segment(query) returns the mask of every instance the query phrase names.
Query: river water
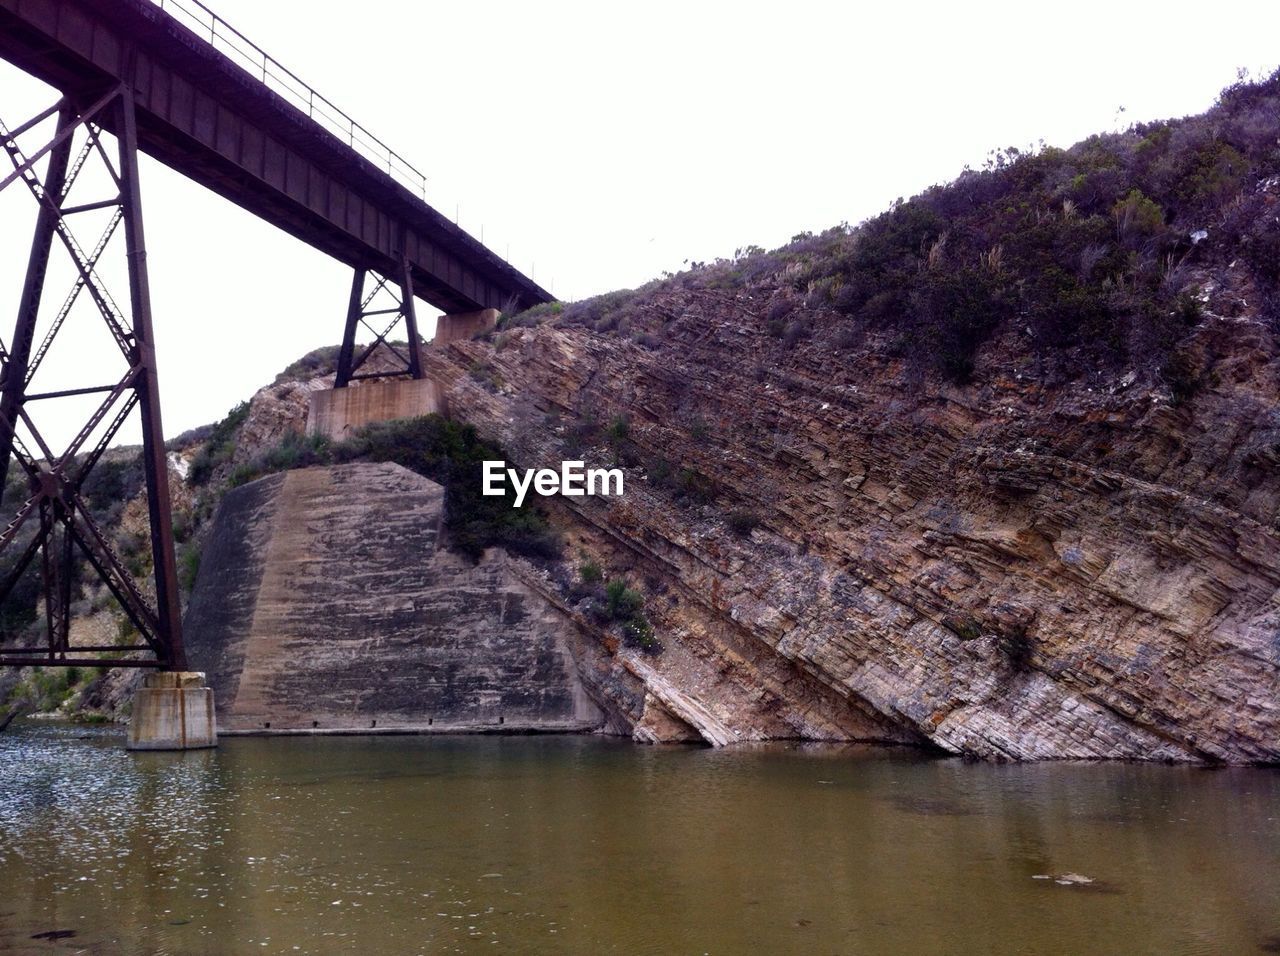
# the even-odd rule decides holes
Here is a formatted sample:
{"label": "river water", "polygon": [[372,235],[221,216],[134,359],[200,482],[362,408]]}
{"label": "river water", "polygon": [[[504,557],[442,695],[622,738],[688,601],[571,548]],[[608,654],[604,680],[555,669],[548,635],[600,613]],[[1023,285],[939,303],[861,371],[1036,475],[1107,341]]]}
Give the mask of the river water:
{"label": "river water", "polygon": [[882,748],[777,745],[723,750],[653,747],[591,737],[422,737],[225,739],[215,752],[127,754],[118,730],[26,722],[0,735],[0,951],[23,953],[677,953],[1280,953],[1280,772],[1135,765],[978,765]]}

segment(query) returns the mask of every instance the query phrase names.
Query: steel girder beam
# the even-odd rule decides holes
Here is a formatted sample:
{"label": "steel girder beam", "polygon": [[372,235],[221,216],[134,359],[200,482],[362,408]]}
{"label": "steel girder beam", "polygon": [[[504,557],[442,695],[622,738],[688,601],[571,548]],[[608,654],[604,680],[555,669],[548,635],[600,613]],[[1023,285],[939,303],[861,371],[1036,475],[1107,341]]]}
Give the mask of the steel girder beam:
{"label": "steel girder beam", "polygon": [[271,86],[220,51],[149,0],[0,0],[0,56],[64,92],[122,82],[137,98],[139,146],[151,156],[349,266],[395,273],[403,256],[411,261],[417,296],[448,313],[507,307],[510,302],[526,307],[551,300],[551,295],[393,177],[386,166],[373,163],[344,136],[335,135],[306,100],[281,95],[281,83]]}
{"label": "steel girder beam", "polygon": [[[0,536],[0,554],[9,551],[29,517],[39,515],[39,528],[0,585],[0,603],[6,600],[39,554],[44,586],[47,647],[0,650],[0,665],[156,666],[183,671],[187,666],[183,643],[166,458],[163,437],[139,183],[137,123],[132,92],[119,85],[81,102],[71,96],[11,131],[0,122],[0,141],[14,171],[0,180],[0,189],[22,180],[39,207],[19,308],[9,349],[0,349],[0,505],[12,459],[27,476],[28,494]],[[135,407],[140,411],[156,596],[154,606],[93,518],[81,493],[86,479]],[[87,293],[120,351],[125,369],[116,383],[40,393],[30,391],[32,378],[62,330],[65,319],[82,292]],[[77,555],[82,557],[115,597],[142,640],[123,647],[79,647],[70,643],[70,608]],[[31,413],[31,404],[92,394],[104,395],[65,450],[55,454]],[[33,353],[48,267],[55,240],[66,250],[76,271],[76,281]],[[94,267],[123,223],[125,259],[129,290],[129,311],[120,310]],[[67,196],[86,163],[96,156],[117,193],[100,201],[68,205]],[[112,210],[105,229],[88,254],[75,237],[69,222],[75,215],[102,208]],[[57,113],[57,130],[47,144],[27,153],[18,138]],[[106,123],[117,132],[114,163],[100,136]],[[147,651],[147,658],[86,657],[90,653]],[[37,449],[33,453],[18,432],[21,425]],[[37,172],[39,160],[48,155],[43,180]],[[76,138],[84,140],[72,162]]]}

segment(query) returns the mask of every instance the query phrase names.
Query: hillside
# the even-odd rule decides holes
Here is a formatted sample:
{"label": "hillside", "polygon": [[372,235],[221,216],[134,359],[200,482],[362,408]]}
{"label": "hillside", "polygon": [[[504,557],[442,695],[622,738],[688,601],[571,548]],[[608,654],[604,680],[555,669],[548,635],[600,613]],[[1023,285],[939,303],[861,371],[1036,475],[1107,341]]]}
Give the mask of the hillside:
{"label": "hillside", "polygon": [[1009,372],[1032,374],[1048,385],[1135,368],[1156,373],[1180,401],[1205,383],[1195,357],[1179,348],[1205,315],[1275,321],[1280,317],[1280,234],[1276,220],[1280,178],[1280,80],[1280,73],[1256,84],[1242,82],[1222,92],[1218,105],[1202,116],[1137,126],[1123,133],[1095,136],[1069,149],[996,150],[981,171],[966,170],[955,182],[926,191],[855,228],[841,225],[818,235],[802,234],[779,250],[741,249],[733,259],[699,264],[635,292],[619,292],[568,306],[545,306],[508,319],[508,327],[542,322],[631,335],[640,345],[651,345],[664,322],[643,321],[644,306],[675,291],[747,296],[764,330],[793,348],[815,339],[835,363],[864,344],[917,372],[960,384]]}
{"label": "hillside", "polygon": [[741,739],[777,734],[770,715],[804,697],[825,708],[831,695],[912,739],[984,757],[1128,757],[1275,761],[1277,757],[1280,413],[1276,412],[1280,183],[1280,77],[1230,88],[1208,114],[995,161],[855,229],[838,228],[770,252],[746,250],[732,261],[698,265],[642,289],[511,317],[494,337],[432,353],[430,373],[448,384],[449,409],[535,467],[570,457],[617,457],[629,466],[626,500],[549,500],[574,554],[637,583],[663,647],[652,677],[692,693]]}
{"label": "hillside", "polygon": [[[192,580],[216,505],[227,489],[277,470],[369,460],[398,462],[449,487],[449,546],[473,560],[488,546],[513,549],[513,574],[576,622],[581,678],[610,725],[643,740],[870,739],[995,759],[1116,758],[1266,762],[1280,761],[1280,360],[1280,74],[1229,88],[1207,114],[1092,138],[1069,149],[1012,150],[861,225],[799,236],[779,250],[742,249],[733,259],[697,264],[638,289],[504,316],[497,332],[428,350],[427,373],[445,389],[448,418],[382,429],[341,446],[298,438],[311,392],[331,383],[332,348],[310,354],[217,426],[175,443],[175,464],[186,470],[183,555]],[[553,467],[568,457],[626,468],[625,499],[548,498],[519,519],[475,512],[472,486],[481,445],[527,467]],[[107,680],[82,697],[110,708],[121,696]]]}

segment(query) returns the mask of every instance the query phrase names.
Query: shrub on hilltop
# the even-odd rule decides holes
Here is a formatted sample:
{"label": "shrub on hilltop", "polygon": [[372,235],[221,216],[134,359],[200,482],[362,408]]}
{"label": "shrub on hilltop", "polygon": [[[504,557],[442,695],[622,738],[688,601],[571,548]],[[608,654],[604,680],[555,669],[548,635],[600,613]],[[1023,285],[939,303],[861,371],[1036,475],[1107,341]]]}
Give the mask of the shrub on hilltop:
{"label": "shrub on hilltop", "polygon": [[891,352],[961,383],[970,379],[983,346],[1005,334],[1028,354],[1070,372],[1123,364],[1176,371],[1175,345],[1202,318],[1200,288],[1204,274],[1237,265],[1232,281],[1256,294],[1249,297],[1269,322],[1280,321],[1280,82],[1279,71],[1256,83],[1243,78],[1223,91],[1214,107],[1202,115],[1134,126],[1123,132],[1095,135],[1071,147],[995,151],[981,170],[965,169],[954,182],[929,189],[854,228],[841,225],[820,234],[802,233],[780,249],[740,248],[733,258],[698,264],[638,290],[617,292],[572,304],[546,308],[513,324],[538,320],[631,336],[653,348],[653,326],[671,319],[653,306],[659,292],[744,293],[771,303],[756,316],[762,329],[790,350],[812,340],[813,316],[826,314],[845,326],[831,339],[842,349],[866,332],[878,333]]}

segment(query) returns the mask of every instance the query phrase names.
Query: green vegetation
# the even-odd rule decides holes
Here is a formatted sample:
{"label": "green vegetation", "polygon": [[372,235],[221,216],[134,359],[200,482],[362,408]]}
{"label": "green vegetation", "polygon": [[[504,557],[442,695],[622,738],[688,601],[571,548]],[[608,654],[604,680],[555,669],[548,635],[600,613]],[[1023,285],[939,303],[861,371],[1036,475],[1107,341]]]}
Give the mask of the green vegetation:
{"label": "green vegetation", "polygon": [[551,531],[544,515],[532,508],[514,508],[514,493],[508,488],[502,497],[481,495],[483,460],[507,460],[503,450],[480,439],[474,428],[434,415],[367,426],[345,441],[332,442],[324,438],[294,435],[234,471],[228,481],[233,488],[264,475],[302,467],[360,461],[396,463],[443,485],[446,490],[446,524],[453,547],[477,561],[487,547],[500,546],[527,556],[547,559],[559,557],[561,546],[558,537]]}
{"label": "green vegetation", "polygon": [[682,504],[706,504],[715,499],[715,487],[712,481],[691,468],[675,466],[664,458],[657,458],[648,464],[647,470],[652,486],[666,491]]}
{"label": "green vegetation", "polygon": [[[23,671],[21,680],[13,686],[0,702],[0,717],[5,709],[21,706],[36,713],[49,713],[59,710],[73,697],[102,676],[104,672],[103,668],[74,666],[49,668],[34,666]],[[73,720],[86,723],[108,721],[107,717],[76,712],[72,716]]]}
{"label": "green vegetation", "polygon": [[589,584],[593,584],[600,583],[603,579],[603,573],[600,565],[596,562],[588,559],[581,564],[579,570],[580,577],[583,582]]}
{"label": "green vegetation", "polygon": [[657,652],[661,647],[654,635],[653,628],[643,612],[644,598],[640,592],[630,587],[626,578],[614,578],[605,585],[605,602],[602,609],[604,619],[620,626],[626,640],[649,652]]}
{"label": "green vegetation", "polygon": [[249,411],[249,402],[245,401],[234,407],[225,418],[214,426],[208,438],[191,462],[188,477],[190,484],[198,486],[207,484],[213,476],[216,469],[230,461],[234,453],[236,436],[240,427],[247,418]]}
{"label": "green vegetation", "polygon": [[193,542],[181,549],[177,559],[178,567],[179,585],[184,594],[190,594],[193,590],[198,574],[201,557],[201,550]]}
{"label": "green vegetation", "polygon": [[500,316],[496,326],[497,330],[501,331],[514,328],[534,326],[545,320],[559,317],[563,312],[566,305],[562,302],[554,302],[541,304],[520,312],[504,310]]}
{"label": "green vegetation", "polygon": [[82,491],[82,496],[95,515],[103,516],[108,520],[119,515],[119,509],[143,490],[145,479],[141,448],[127,457],[118,457],[116,452],[111,452],[98,461],[86,479]]}
{"label": "green vegetation", "polygon": [[961,640],[968,641],[975,640],[982,636],[982,630],[980,625],[973,617],[966,615],[957,617],[948,616],[941,621],[942,625],[957,635]]}
{"label": "green vegetation", "polygon": [[238,487],[265,475],[315,465],[331,463],[331,444],[328,439],[291,432],[284,437],[279,444],[260,453],[251,460],[238,466],[230,472],[226,484],[231,488]]}
{"label": "green vegetation", "polygon": [[[573,303],[556,302],[540,305],[510,316],[504,315],[499,320],[498,329],[533,326],[546,322],[569,326],[585,326],[602,333],[616,331],[624,335],[630,333],[632,322],[636,316],[635,306],[643,294],[660,286],[661,282],[652,282],[638,290],[619,290]],[[650,336],[648,341],[656,345],[656,337]]]}
{"label": "green vegetation", "polygon": [[759,516],[753,512],[735,509],[729,512],[726,517],[726,524],[734,535],[741,537],[749,537],[751,533],[760,523]]}
{"label": "green vegetation", "polygon": [[51,711],[57,709],[73,692],[73,688],[80,678],[79,669],[75,667],[44,669],[40,667],[35,667],[29,680],[29,685],[32,692],[30,699],[36,711]]}
{"label": "green vegetation", "polygon": [[101,725],[113,723],[113,719],[109,714],[91,711],[76,711],[71,716],[71,721],[76,724],[87,725]]}
{"label": "green vegetation", "polygon": [[1280,323],[1280,221],[1272,209],[1280,167],[1280,76],[1278,72],[1256,83],[1242,79],[1223,91],[1215,107],[1201,116],[1134,126],[1126,131],[1093,136],[1069,148],[995,150],[982,170],[967,169],[951,184],[933,187],[852,229],[844,223],[821,234],[801,233],[780,249],[739,248],[733,258],[701,263],[637,290],[625,290],[554,308],[542,307],[511,319],[523,325],[541,321],[650,338],[678,316],[656,299],[654,292],[733,293],[736,300],[766,300],[756,317],[759,329],[789,349],[844,349],[869,340],[908,365],[962,384],[974,377],[983,348],[996,340],[1046,374],[1078,375],[1100,368],[1143,368],[1161,373],[1181,402],[1198,387],[1174,352],[1201,318],[1200,308],[1187,308],[1188,293],[1208,276],[1232,274],[1232,282],[1257,290],[1248,300],[1273,323]]}
{"label": "green vegetation", "polygon": [[588,614],[603,626],[617,629],[626,644],[638,647],[647,653],[656,654],[662,650],[662,646],[655,636],[653,626],[644,612],[644,596],[624,577],[606,579],[600,563],[584,556],[579,568],[579,580],[567,589],[570,600],[583,606]]}
{"label": "green vegetation", "polygon": [[501,387],[503,383],[501,375],[492,365],[487,362],[473,361],[468,368],[469,374],[489,392],[496,393]]}
{"label": "green vegetation", "polygon": [[[0,635],[9,638],[26,630],[38,619],[38,605],[42,592],[42,582],[38,561],[33,561],[24,571],[5,600],[0,606]],[[0,555],[0,580],[7,580],[29,543],[34,528],[18,539]]]}
{"label": "green vegetation", "polygon": [[619,414],[614,416],[610,423],[607,432],[610,443],[616,447],[627,441],[630,433],[630,428],[628,419],[623,415]]}
{"label": "green vegetation", "polygon": [[72,696],[86,676],[79,667],[52,668],[48,669],[37,666],[32,668],[10,694],[6,706],[25,700],[32,711],[43,713],[56,710]]}
{"label": "green vegetation", "polygon": [[[276,376],[275,383],[292,380],[303,379],[319,374],[335,372],[337,360],[341,346],[335,345],[318,348],[308,353],[292,363]],[[391,344],[399,346],[407,343],[397,342]]]}

